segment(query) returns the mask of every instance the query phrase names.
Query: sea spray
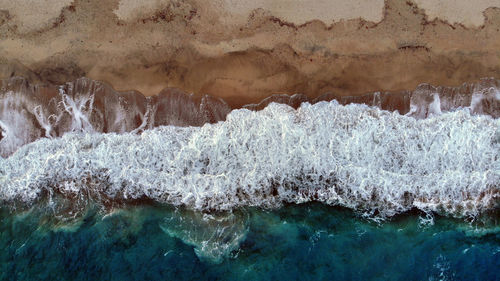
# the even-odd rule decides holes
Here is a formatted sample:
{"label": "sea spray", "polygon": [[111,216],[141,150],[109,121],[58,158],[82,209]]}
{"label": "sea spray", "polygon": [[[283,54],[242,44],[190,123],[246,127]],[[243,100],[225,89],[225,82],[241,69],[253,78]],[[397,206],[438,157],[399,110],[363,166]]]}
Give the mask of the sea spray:
{"label": "sea spray", "polygon": [[91,193],[100,198],[119,202],[144,198],[198,210],[231,210],[245,206],[276,208],[285,203],[301,203],[313,201],[342,206],[383,217],[390,216],[416,208],[453,216],[474,216],[498,206],[500,191],[500,144],[498,140],[500,120],[484,115],[472,115],[467,108],[419,119],[362,105],[353,104],[345,106],[333,101],[314,104],[305,103],[296,110],[286,105],[272,104],[261,111],[235,110],[228,115],[226,121],[197,127],[163,126],[145,131],[141,134],[70,133],[58,138],[40,140],[22,147],[14,155],[2,160],[0,168],[0,198],[4,201],[34,202],[43,194],[60,194],[71,197],[81,193]]}

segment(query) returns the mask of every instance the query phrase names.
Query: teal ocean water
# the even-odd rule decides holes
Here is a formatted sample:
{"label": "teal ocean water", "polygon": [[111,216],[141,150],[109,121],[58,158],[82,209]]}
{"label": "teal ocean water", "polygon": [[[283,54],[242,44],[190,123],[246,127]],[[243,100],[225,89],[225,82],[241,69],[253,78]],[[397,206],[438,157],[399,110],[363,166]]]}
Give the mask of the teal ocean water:
{"label": "teal ocean water", "polygon": [[162,205],[130,206],[107,213],[95,208],[86,208],[74,217],[63,210],[40,205],[25,211],[12,212],[3,208],[0,215],[0,275],[2,280],[386,280],[500,280],[500,223],[496,218],[471,222],[427,215],[416,212],[399,215],[389,220],[377,222],[363,217],[350,210],[313,203],[298,205],[291,205],[275,210],[247,208],[232,212],[206,214]]}

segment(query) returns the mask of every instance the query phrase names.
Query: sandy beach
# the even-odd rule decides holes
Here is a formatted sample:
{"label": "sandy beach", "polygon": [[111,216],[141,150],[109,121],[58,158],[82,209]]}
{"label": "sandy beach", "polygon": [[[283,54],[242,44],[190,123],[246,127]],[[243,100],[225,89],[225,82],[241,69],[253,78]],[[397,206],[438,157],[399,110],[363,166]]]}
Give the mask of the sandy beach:
{"label": "sandy beach", "polygon": [[131,0],[111,1],[40,1],[34,4],[26,0],[13,2],[2,0],[0,4],[0,77],[23,76],[36,83],[60,84],[84,76],[109,83],[117,90],[137,90],[147,95],[155,95],[166,87],[176,87],[196,95],[208,94],[225,98],[235,106],[256,101],[276,93],[301,93],[313,98],[330,91],[340,95],[356,95],[376,91],[394,91],[412,89],[424,82],[436,85],[455,86],[484,77],[500,77],[500,8],[500,1],[452,1],[420,0],[410,1],[388,0],[285,1],[281,0],[248,2],[231,0],[205,1],[196,0],[180,1],[135,1]]}

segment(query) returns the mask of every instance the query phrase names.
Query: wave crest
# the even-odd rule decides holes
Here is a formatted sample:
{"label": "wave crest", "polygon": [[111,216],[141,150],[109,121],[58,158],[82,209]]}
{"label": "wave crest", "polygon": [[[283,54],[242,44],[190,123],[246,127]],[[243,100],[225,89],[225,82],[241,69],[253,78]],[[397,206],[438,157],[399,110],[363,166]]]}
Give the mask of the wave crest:
{"label": "wave crest", "polygon": [[45,192],[70,196],[81,193],[93,193],[108,200],[131,200],[143,198],[199,210],[229,210],[244,206],[278,207],[285,203],[301,203],[314,201],[343,206],[383,216],[391,216],[414,208],[457,216],[473,216],[498,206],[500,195],[500,119],[482,115],[474,115],[467,109],[430,116],[426,119],[419,119],[362,105],[344,105],[334,102],[304,103],[296,110],[288,106],[274,103],[257,112],[244,109],[231,111],[225,122],[194,127],[163,126],[146,130],[139,134],[70,133],[54,139],[45,138],[21,148],[9,158],[0,159],[0,198],[7,201],[33,202]]}

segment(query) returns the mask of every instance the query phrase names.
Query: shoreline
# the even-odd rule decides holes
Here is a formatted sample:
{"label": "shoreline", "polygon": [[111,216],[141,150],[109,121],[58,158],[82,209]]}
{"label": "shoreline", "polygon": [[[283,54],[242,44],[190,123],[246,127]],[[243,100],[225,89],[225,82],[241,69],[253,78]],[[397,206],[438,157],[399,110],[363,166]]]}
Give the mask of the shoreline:
{"label": "shoreline", "polygon": [[309,96],[301,92],[293,92],[271,93],[260,99],[249,98],[244,96],[235,96],[223,97],[202,93],[191,92],[175,87],[166,87],[154,94],[148,95],[136,90],[120,90],[105,81],[92,79],[88,77],[82,77],[56,84],[48,82],[35,82],[29,77],[16,76],[0,80],[0,98],[7,93],[11,92],[21,95],[32,93],[34,99],[51,99],[60,95],[60,89],[71,89],[71,95],[77,98],[81,95],[104,95],[123,96],[130,95],[135,96],[135,100],[145,101],[149,99],[154,101],[161,97],[173,93],[188,101],[199,104],[204,97],[219,101],[228,106],[228,111],[244,108],[255,110],[261,110],[272,102],[287,104],[295,109],[305,102],[313,104],[322,101],[330,101],[335,100],[344,105],[352,103],[376,106],[373,101],[375,95],[383,95],[386,105],[379,108],[390,111],[397,110],[404,115],[409,111],[410,101],[409,97],[414,93],[421,92],[431,95],[435,93],[453,97],[458,95],[470,98],[476,92],[480,92],[492,87],[500,90],[500,78],[492,77],[483,77],[462,82],[456,86],[452,86],[427,83],[421,83],[412,88],[390,91],[374,91],[346,94],[334,91],[326,91],[314,96]]}
{"label": "shoreline", "polygon": [[383,111],[392,112],[418,119],[423,119],[448,112],[466,109],[472,115],[487,115],[495,119],[500,117],[500,80],[492,78],[484,78],[476,83],[464,83],[459,87],[448,87],[423,84],[412,90],[396,92],[373,92],[362,95],[345,96],[334,92],[326,92],[314,99],[302,94],[274,94],[253,103],[247,103],[241,98],[235,101],[208,95],[189,94],[177,88],[166,88],[153,96],[146,96],[137,91],[121,92],[106,83],[83,77],[63,84],[30,83],[27,79],[20,77],[0,80],[0,123],[0,155],[7,156],[23,145],[44,137],[49,138],[59,137],[70,131],[113,133],[140,133],[145,130],[167,125],[182,127],[190,126],[199,127],[206,124],[224,121],[233,110],[242,109],[261,111],[272,103],[285,104],[296,110],[307,103],[313,105],[319,102],[329,102],[336,100],[340,105],[357,104],[377,108]]}

